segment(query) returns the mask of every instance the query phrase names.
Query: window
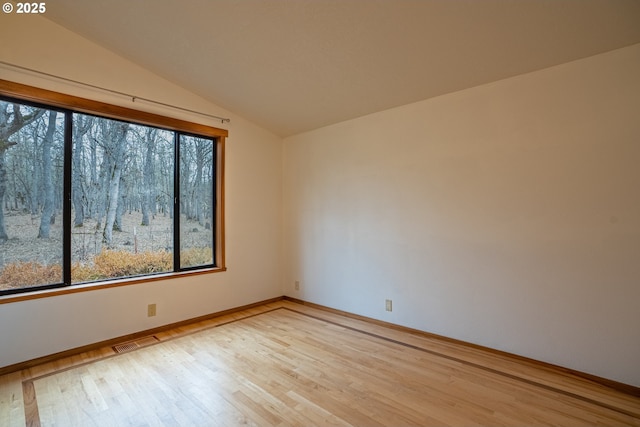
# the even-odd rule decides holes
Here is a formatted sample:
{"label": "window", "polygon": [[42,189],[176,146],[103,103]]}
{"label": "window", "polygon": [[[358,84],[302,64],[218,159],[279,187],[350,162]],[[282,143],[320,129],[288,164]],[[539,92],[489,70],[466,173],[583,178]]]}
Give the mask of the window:
{"label": "window", "polygon": [[0,295],[116,279],[135,278],[134,282],[156,275],[201,270],[209,271],[224,270],[222,185],[225,130],[173,119],[24,86],[0,80],[0,283]]}
{"label": "window", "polygon": [[209,140],[199,137],[180,135],[179,145],[180,159],[179,177],[181,200],[179,207],[180,264],[181,268],[191,268],[209,264],[213,261],[212,230],[211,225],[214,221],[213,213],[215,206],[215,201],[213,197],[215,185],[212,165],[215,159],[213,155],[212,145]]}
{"label": "window", "polygon": [[35,107],[0,100],[0,219],[0,291],[44,285],[54,285],[63,282],[63,219],[59,214],[62,210],[63,189],[64,141],[65,114],[55,110]]}

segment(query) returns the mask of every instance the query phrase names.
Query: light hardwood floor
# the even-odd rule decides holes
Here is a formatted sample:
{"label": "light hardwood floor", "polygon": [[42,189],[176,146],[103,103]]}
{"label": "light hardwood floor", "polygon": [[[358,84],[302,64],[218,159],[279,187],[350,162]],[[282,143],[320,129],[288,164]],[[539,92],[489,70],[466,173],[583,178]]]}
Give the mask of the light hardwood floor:
{"label": "light hardwood floor", "polygon": [[345,316],[289,301],[280,301],[157,334],[159,342],[117,355],[110,346],[0,377],[0,426],[213,426],[253,425],[258,426],[399,426],[406,425],[429,426],[528,426],[539,425],[584,426],[589,425],[640,426],[640,399],[567,373],[510,357]]}

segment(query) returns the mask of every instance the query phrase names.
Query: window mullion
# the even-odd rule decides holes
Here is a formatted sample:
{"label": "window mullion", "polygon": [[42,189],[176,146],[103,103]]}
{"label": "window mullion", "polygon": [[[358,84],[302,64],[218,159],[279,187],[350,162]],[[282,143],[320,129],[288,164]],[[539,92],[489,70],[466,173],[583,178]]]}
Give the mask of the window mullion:
{"label": "window mullion", "polygon": [[174,132],[174,176],[173,219],[173,256],[174,264],[173,271],[180,271],[180,201],[180,136],[179,132]]}
{"label": "window mullion", "polygon": [[73,113],[66,109],[65,114],[64,139],[64,162],[63,167],[64,171],[63,176],[64,195],[63,200],[63,282],[66,286],[71,286],[71,267],[72,263],[71,248],[71,193],[72,181],[73,131]]}

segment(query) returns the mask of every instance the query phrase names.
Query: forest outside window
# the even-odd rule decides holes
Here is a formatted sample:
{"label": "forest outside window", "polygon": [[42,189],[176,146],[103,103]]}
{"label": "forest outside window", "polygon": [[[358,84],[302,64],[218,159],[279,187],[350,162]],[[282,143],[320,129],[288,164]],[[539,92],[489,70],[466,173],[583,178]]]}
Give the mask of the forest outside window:
{"label": "forest outside window", "polygon": [[[165,128],[163,117],[142,113],[143,123],[137,122],[134,110],[111,106],[108,118],[86,107],[80,112],[55,104],[25,100],[2,94],[0,100],[0,295],[101,281],[205,269],[223,269],[222,170],[224,130],[169,119]],[[87,101],[91,107],[104,104]]]}

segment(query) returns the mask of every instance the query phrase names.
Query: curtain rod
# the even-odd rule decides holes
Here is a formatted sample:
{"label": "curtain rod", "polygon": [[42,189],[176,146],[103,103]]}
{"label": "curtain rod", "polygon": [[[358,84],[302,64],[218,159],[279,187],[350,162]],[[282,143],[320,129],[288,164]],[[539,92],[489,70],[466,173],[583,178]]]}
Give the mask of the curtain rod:
{"label": "curtain rod", "polygon": [[209,114],[177,106],[126,93],[75,80],[59,76],[45,72],[2,61],[0,61],[0,64],[12,67],[18,69],[50,77],[64,81],[100,90],[129,98],[134,102],[138,100],[158,105],[204,116],[218,120],[219,120],[223,123],[232,121],[228,118]]}

